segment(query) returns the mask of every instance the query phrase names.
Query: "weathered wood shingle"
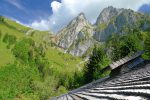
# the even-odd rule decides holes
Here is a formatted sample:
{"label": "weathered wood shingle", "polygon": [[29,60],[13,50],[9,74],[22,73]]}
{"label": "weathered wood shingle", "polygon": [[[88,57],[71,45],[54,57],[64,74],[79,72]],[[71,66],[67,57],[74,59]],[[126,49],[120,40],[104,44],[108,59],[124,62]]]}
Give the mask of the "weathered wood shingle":
{"label": "weathered wood shingle", "polygon": [[126,63],[135,59],[141,56],[144,52],[145,51],[140,51],[136,53],[129,56],[127,56],[115,62],[113,62],[113,63],[109,65],[112,70],[121,66],[124,64],[126,64]]}

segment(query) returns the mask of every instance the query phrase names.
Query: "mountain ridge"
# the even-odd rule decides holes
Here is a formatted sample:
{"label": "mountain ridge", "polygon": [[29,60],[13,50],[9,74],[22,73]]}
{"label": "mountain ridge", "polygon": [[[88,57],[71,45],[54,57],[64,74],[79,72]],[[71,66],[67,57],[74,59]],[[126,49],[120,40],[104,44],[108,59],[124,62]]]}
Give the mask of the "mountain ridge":
{"label": "mountain ridge", "polygon": [[[67,26],[57,33],[57,35],[59,38],[57,41],[57,45],[63,49],[67,52],[75,56],[81,56],[85,55],[88,50],[88,49],[92,48],[95,44],[99,43],[100,44],[107,41],[107,39],[111,37],[112,34],[119,34],[121,35],[129,33],[130,29],[134,29],[139,28],[142,30],[141,26],[147,29],[149,28],[149,24],[147,25],[145,24],[141,25],[141,21],[145,22],[143,23],[147,22],[148,18],[147,15],[134,11],[130,9],[119,8],[115,8],[111,6],[108,7],[103,9],[100,13],[96,21],[93,25],[89,23],[84,14],[85,13],[81,13],[70,22]],[[84,37],[89,36],[82,31],[83,28],[90,36],[84,40],[88,40],[88,42],[86,41],[79,41],[81,37]],[[80,28],[79,26],[78,28],[79,24],[83,25]],[[78,20],[81,18],[83,20]],[[80,45],[82,43],[85,45]],[[72,34],[75,34],[74,37]],[[62,35],[63,33],[63,37]],[[73,38],[71,37],[73,36]],[[71,38],[71,42],[70,40]],[[89,26],[91,27],[88,27]],[[84,36],[85,35],[87,36]],[[89,53],[88,54],[89,56]]]}

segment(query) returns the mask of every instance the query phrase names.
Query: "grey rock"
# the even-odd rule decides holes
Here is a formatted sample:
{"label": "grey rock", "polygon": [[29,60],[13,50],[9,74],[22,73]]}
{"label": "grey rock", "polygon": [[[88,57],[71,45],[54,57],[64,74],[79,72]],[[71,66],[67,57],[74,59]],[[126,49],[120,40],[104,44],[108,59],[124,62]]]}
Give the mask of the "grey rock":
{"label": "grey rock", "polygon": [[108,7],[104,9],[103,10],[100,14],[98,18],[97,17],[96,25],[104,23],[109,23],[112,18],[122,12],[124,9],[120,9],[114,8],[111,6]]}
{"label": "grey rock", "polygon": [[132,11],[134,10],[126,9],[118,9],[111,7],[107,7],[109,8],[106,8],[101,12],[99,17],[98,18],[96,23],[97,27],[96,31],[95,32],[94,37],[97,41],[101,42],[105,42],[111,35],[115,33],[118,34],[127,34],[126,29],[138,28],[138,26],[137,22],[141,19],[143,15],[137,12]]}

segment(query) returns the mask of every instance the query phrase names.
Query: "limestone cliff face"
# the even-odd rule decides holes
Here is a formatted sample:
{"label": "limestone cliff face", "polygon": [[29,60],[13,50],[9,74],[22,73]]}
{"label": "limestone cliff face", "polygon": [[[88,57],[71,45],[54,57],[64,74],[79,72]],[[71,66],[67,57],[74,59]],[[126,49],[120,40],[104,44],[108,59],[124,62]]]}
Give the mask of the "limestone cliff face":
{"label": "limestone cliff face", "polygon": [[92,39],[93,33],[93,28],[91,24],[87,21],[84,14],[82,13],[80,13],[77,17],[72,20],[69,24],[58,33],[57,38],[58,36],[58,40],[57,42],[58,46],[62,48],[67,52],[71,54],[76,56],[80,56],[84,54],[89,47],[92,47],[90,46],[94,43],[92,41],[94,40]]}
{"label": "limestone cliff face", "polygon": [[130,29],[138,27],[139,23],[138,25],[139,20],[141,20],[143,16],[143,15],[137,12],[135,12],[129,9],[118,9],[111,7],[107,7],[109,8],[106,8],[101,12],[99,17],[98,18],[96,22],[96,26],[97,26],[94,36],[94,37],[97,41],[102,42],[106,41],[113,33],[122,34],[126,34],[128,29]]}
{"label": "limestone cliff face", "polygon": [[120,9],[114,8],[111,6],[110,7],[104,8],[100,14],[97,19],[96,24],[97,25],[105,23],[108,24],[112,18],[116,16],[121,13],[124,9]]}

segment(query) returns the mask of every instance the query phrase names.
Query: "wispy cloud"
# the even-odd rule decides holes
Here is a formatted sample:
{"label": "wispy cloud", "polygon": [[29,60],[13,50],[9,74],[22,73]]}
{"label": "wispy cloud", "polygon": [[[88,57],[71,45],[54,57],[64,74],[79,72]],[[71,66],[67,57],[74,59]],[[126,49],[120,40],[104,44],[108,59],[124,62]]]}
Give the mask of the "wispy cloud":
{"label": "wispy cloud", "polygon": [[8,3],[14,6],[20,10],[26,11],[25,7],[20,3],[20,0],[6,0]]}
{"label": "wispy cloud", "polygon": [[31,27],[29,25],[25,24],[14,18],[10,17],[7,17],[10,19],[21,25],[28,27]]}

